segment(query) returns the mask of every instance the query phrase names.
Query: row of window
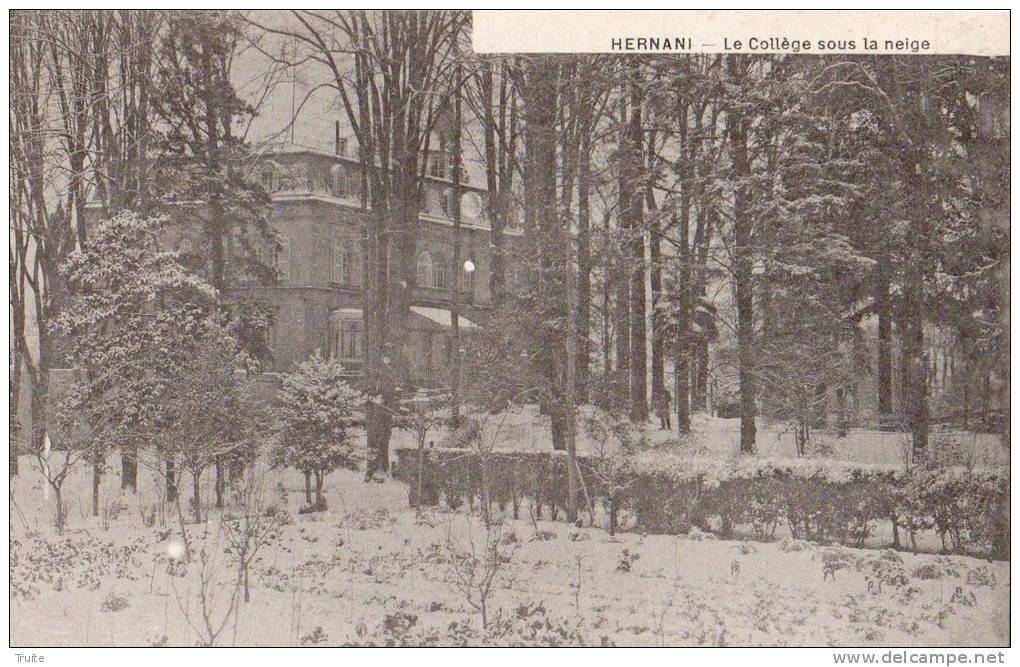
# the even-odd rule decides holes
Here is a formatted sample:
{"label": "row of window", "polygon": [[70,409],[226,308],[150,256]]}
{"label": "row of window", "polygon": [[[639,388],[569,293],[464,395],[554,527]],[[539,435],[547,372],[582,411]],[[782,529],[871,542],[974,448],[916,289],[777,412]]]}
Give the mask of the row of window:
{"label": "row of window", "polygon": [[[279,278],[284,281],[290,280],[291,274],[291,247],[289,239],[283,236],[278,236],[278,243],[272,245],[268,264],[277,270]],[[186,236],[179,241],[177,251],[179,255],[187,257],[195,253],[193,242]],[[258,262],[264,262],[266,257],[261,244],[256,244],[253,249],[254,259]],[[248,279],[254,279],[254,276],[247,276]]]}
{"label": "row of window", "polygon": [[322,184],[320,178],[312,178],[316,182],[309,183],[308,178],[303,175],[293,174],[271,163],[267,163],[262,166],[259,173],[259,180],[262,187],[265,191],[271,193],[290,190],[303,186],[316,189],[325,185],[334,196],[345,198],[357,198],[360,194],[360,187],[361,181],[360,174],[355,170],[340,164],[334,165],[330,170],[328,184]]}
{"label": "row of window", "polygon": [[[348,165],[336,164],[331,167],[329,174],[329,183],[324,185],[335,197],[354,199],[360,198],[361,176],[359,172]],[[304,180],[268,162],[260,170],[260,182],[264,190],[270,193],[295,189]],[[451,189],[430,189],[426,196],[425,213],[449,217],[453,216],[453,195]],[[468,191],[463,194],[461,200],[461,213],[467,220],[476,220],[483,217],[483,202],[478,192]]]}
{"label": "row of window", "polygon": [[[360,287],[363,269],[360,243],[352,238],[338,237],[332,241],[331,283],[353,287]],[[424,251],[418,255],[416,266],[416,281],[419,286],[443,289],[449,289],[452,285],[451,276],[453,271],[449,258],[441,254]],[[270,255],[266,259],[261,245],[254,246],[254,257],[259,263],[268,259],[268,264],[276,269],[280,280],[288,282],[291,278],[291,244],[287,237],[278,234],[278,243],[270,245]],[[472,273],[461,267],[457,279],[459,290],[467,292],[472,291]],[[193,242],[188,238],[184,238],[179,242],[178,251],[181,255],[191,255],[194,251]]]}
{"label": "row of window", "polygon": [[[452,271],[451,262],[444,256],[426,251],[419,254],[416,265],[416,281],[419,286],[443,289],[449,289],[453,285],[450,278]],[[458,272],[457,283],[459,291],[472,292],[471,274],[462,267]]]}

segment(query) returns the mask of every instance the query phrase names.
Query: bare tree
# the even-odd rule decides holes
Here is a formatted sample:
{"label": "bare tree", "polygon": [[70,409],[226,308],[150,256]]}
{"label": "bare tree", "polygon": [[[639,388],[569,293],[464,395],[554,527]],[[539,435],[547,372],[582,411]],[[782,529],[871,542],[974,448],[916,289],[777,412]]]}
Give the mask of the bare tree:
{"label": "bare tree", "polygon": [[416,282],[415,262],[423,182],[427,172],[426,158],[433,132],[450,102],[449,73],[454,59],[455,37],[467,17],[463,12],[338,10],[334,11],[293,11],[289,28],[269,26],[252,17],[251,22],[268,33],[291,41],[300,49],[297,55],[268,54],[276,61],[292,66],[311,61],[324,70],[328,80],[323,86],[336,93],[356,139],[362,168],[362,198],[364,207],[371,210],[371,222],[366,230],[366,274],[365,307],[367,351],[366,386],[370,400],[366,403],[369,458],[365,477],[389,470],[389,442],[393,417],[397,408],[397,386],[407,380],[404,345],[411,294]]}

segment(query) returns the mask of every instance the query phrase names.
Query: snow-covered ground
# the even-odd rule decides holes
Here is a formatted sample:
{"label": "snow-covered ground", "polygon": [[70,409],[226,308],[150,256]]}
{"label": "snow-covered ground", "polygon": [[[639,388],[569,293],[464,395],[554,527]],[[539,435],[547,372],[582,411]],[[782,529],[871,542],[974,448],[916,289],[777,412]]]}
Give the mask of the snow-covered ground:
{"label": "snow-covered ground", "polygon": [[[812,432],[813,446],[824,445],[834,458],[859,462],[897,464],[902,463],[910,442],[910,434],[852,428],[844,439],[828,431]],[[508,450],[548,450],[550,446],[549,418],[540,414],[536,405],[529,404],[499,415],[480,414],[494,429],[498,424],[500,432],[495,447]],[[739,454],[739,419],[722,419],[702,413],[695,413],[687,443],[724,457]],[[936,431],[931,438],[952,438],[973,456],[975,465],[1009,464],[1009,451],[1001,445],[998,435],[985,433]],[[790,424],[774,423],[759,417],[757,421],[757,456],[784,459],[797,457],[795,435]],[[663,446],[679,437],[677,431],[661,429],[656,418],[652,415],[640,430],[650,446]],[[581,454],[591,453],[597,445],[585,425],[586,420],[594,415],[594,407],[586,405],[579,409],[577,450]],[[413,435],[406,431],[393,431],[393,447],[416,447]],[[440,447],[449,434],[442,428],[429,433],[428,439]]]}
{"label": "snow-covered ground", "polygon": [[[988,563],[971,558],[826,548],[792,541],[769,544],[628,533],[611,538],[602,528],[574,528],[562,522],[505,519],[489,534],[477,515],[429,509],[420,519],[407,505],[407,487],[393,481],[365,484],[357,473],[339,472],[327,477],[328,513],[297,515],[303,500],[303,479],[292,471],[269,471],[267,488],[284,490],[292,523],[283,527],[280,539],[264,547],[251,570],[252,597],[222,629],[217,644],[266,646],[310,644],[539,643],[642,645],[1006,645],[1009,640],[1009,562]],[[12,579],[31,599],[18,595],[11,600],[11,646],[196,644],[206,632],[199,593],[200,563],[170,568],[166,553],[179,535],[173,515],[147,528],[141,519],[156,497],[151,473],[142,471],[140,493],[122,495],[113,472],[104,481],[101,503],[106,519],[89,517],[90,487],[85,473],[69,481],[70,526],[60,538],[51,525],[53,499],[43,500],[40,477],[26,457],[14,486]],[[220,624],[235,580],[214,510],[208,523],[186,525],[195,548],[204,543],[216,562],[205,569],[213,574],[211,626]],[[462,589],[468,554],[484,555],[487,536],[498,542],[491,598],[487,601],[488,631],[481,631],[481,616]],[[483,557],[473,579],[485,573]]]}

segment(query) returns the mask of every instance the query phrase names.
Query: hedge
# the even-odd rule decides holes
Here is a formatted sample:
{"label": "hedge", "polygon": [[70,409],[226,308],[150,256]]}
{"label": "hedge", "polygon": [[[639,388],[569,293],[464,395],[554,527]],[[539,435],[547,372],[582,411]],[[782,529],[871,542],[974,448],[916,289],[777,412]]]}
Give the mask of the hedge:
{"label": "hedge", "polygon": [[[684,534],[694,526],[728,537],[737,525],[750,526],[759,540],[772,540],[778,526],[785,525],[796,538],[860,546],[873,533],[877,522],[891,521],[897,542],[901,534],[912,541],[919,531],[935,530],[946,550],[975,552],[1009,558],[1009,469],[952,467],[936,469],[818,459],[769,460],[750,457],[717,458],[685,456],[649,451],[629,458],[578,456],[582,483],[581,500],[604,506],[610,516],[610,528],[614,530],[619,509],[631,511],[639,528],[649,533]],[[502,509],[511,508],[517,519],[523,498],[529,499],[538,519],[546,508],[554,520],[566,505],[566,454],[555,452],[493,452],[486,457],[490,499]],[[421,504],[437,504],[442,497],[450,507],[473,506],[482,496],[482,458],[470,449],[431,448],[425,451]],[[410,485],[410,503],[415,505],[418,449],[397,448],[394,476]]]}

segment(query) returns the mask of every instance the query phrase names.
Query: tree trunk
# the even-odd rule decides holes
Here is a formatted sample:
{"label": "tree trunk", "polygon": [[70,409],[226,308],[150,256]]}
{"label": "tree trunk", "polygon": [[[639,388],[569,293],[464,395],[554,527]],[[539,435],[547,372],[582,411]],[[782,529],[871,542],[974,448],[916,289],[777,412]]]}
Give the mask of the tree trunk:
{"label": "tree trunk", "polygon": [[693,378],[691,394],[691,408],[692,412],[707,410],[708,363],[709,359],[707,340],[701,339],[695,345]]}
{"label": "tree trunk", "polygon": [[311,507],[312,503],[312,486],[311,479],[312,475],[311,471],[304,471],[305,487],[305,504]]}
{"label": "tree trunk", "polygon": [[324,474],[321,470],[315,472],[315,480],[316,484],[315,488],[316,500],[315,504],[317,508],[323,507],[324,503],[323,487],[324,485]]}
{"label": "tree trunk", "polygon": [[[591,283],[592,264],[590,242],[590,200],[591,178],[591,122],[582,122],[580,130],[580,146],[578,158],[578,188],[577,281],[577,326],[576,349],[577,399],[581,404],[588,400],[590,369]],[[586,114],[583,118],[588,119],[591,114]]]}
{"label": "tree trunk", "polygon": [[541,296],[542,312],[536,314],[541,318],[536,343],[539,353],[534,356],[535,370],[544,381],[540,408],[551,417],[553,448],[560,450],[566,449],[562,377],[564,368],[565,342],[562,322],[566,315],[565,293],[562,280],[562,269],[565,250],[561,245],[560,221],[557,198],[557,128],[556,119],[558,106],[559,64],[553,56],[536,56],[529,67],[523,93],[525,117],[525,160],[524,171],[525,215],[525,244],[527,252],[534,252],[539,262],[539,269],[536,273],[536,290]]}
{"label": "tree trunk", "polygon": [[665,325],[660,310],[662,290],[662,265],[660,229],[657,223],[652,229],[649,240],[650,252],[650,279],[652,298],[652,347],[651,370],[651,384],[653,397],[665,389],[665,374],[664,366],[665,358],[664,349]]}
{"label": "tree trunk", "polygon": [[[739,184],[734,191],[733,221],[734,239],[733,278],[738,321],[737,334],[741,415],[740,452],[751,453],[755,450],[755,413],[754,349],[751,235],[752,221],[750,217],[746,181],[750,176],[750,166],[747,141],[748,123],[742,111],[737,108],[729,108],[727,114],[733,176]],[[746,75],[747,62],[744,56],[730,56],[727,61],[730,77],[739,80]]]}
{"label": "tree trunk", "polygon": [[103,462],[101,457],[101,453],[98,443],[94,448],[92,466],[92,517],[99,517],[99,497],[100,487],[103,470]]}
{"label": "tree trunk", "polygon": [[[695,137],[691,138],[688,129],[689,104],[679,102],[677,122],[680,134],[681,155],[684,178],[681,188],[679,217],[674,211],[672,223],[677,228],[678,244],[678,258],[680,262],[679,284],[674,287],[678,296],[676,329],[673,333],[674,357],[674,399],[676,403],[677,426],[680,434],[687,434],[690,430],[691,392],[691,356],[694,351],[689,333],[692,316],[694,271],[690,240],[690,224],[693,188],[698,187],[699,197],[703,197],[703,187],[695,184],[697,173],[695,161],[700,143],[701,118],[696,115]],[[703,234],[703,221],[699,219],[698,232]]]}
{"label": "tree trunk", "polygon": [[215,462],[215,481],[214,483],[215,497],[216,508],[224,508],[225,475],[224,464],[221,456],[217,456]]}
{"label": "tree trunk", "polygon": [[690,433],[690,415],[691,411],[690,402],[690,366],[686,352],[681,352],[677,357],[675,364],[675,395],[678,430],[680,434]]}
{"label": "tree trunk", "polygon": [[121,460],[121,489],[130,489],[133,493],[137,491],[137,446],[133,444],[124,444],[122,447]]}
{"label": "tree trunk", "polygon": [[887,268],[883,262],[879,269],[882,273],[879,278],[876,296],[876,309],[878,317],[878,350],[877,365],[878,387],[878,411],[880,415],[890,415],[893,411],[892,376],[892,344],[891,327],[892,319]]}
{"label": "tree trunk", "polygon": [[[662,296],[662,263],[661,244],[662,224],[654,219],[650,224],[649,243],[649,278],[651,293],[652,330],[651,335],[651,386],[653,403],[659,394],[665,390],[664,362],[665,358],[664,349],[665,327],[660,307]],[[657,206],[650,182],[645,189],[645,194],[647,209],[653,218],[657,216]],[[648,162],[645,170],[650,174],[654,165],[654,141],[648,140]]]}
{"label": "tree trunk", "polygon": [[901,316],[897,322],[897,331],[899,339],[899,354],[898,358],[899,366],[899,387],[900,391],[899,408],[900,413],[905,416],[910,415],[910,354],[909,350],[910,346],[910,336],[909,327]]}
{"label": "tree trunk", "polygon": [[250,602],[249,570],[249,565],[245,562],[242,567],[243,571],[243,581],[244,599],[243,597],[245,603]]}
{"label": "tree trunk", "polygon": [[847,436],[847,411],[845,389],[841,387],[836,388],[837,412],[837,437],[844,438]]}
{"label": "tree trunk", "polygon": [[64,504],[62,498],[62,487],[59,485],[53,485],[54,491],[54,496],[56,504],[55,525],[59,534],[62,534],[66,523],[66,516]]}
{"label": "tree trunk", "polygon": [[459,301],[460,277],[464,271],[461,258],[462,243],[461,234],[461,202],[462,188],[461,183],[462,157],[461,153],[462,107],[460,86],[461,68],[459,63],[455,69],[455,79],[457,87],[454,93],[454,122],[452,144],[453,155],[452,176],[453,182],[452,191],[454,200],[452,204],[453,230],[453,250],[451,278],[451,317],[452,341],[450,353],[451,375],[450,379],[451,397],[451,416],[454,427],[460,423],[461,347],[459,321]]}
{"label": "tree trunk", "polygon": [[631,296],[629,272],[630,246],[628,236],[631,232],[630,212],[632,185],[627,166],[628,160],[626,156],[630,155],[628,118],[626,99],[621,95],[619,130],[620,134],[619,149],[620,161],[617,194],[619,253],[614,267],[615,299],[615,392],[621,405],[628,406],[630,398],[631,364],[631,307],[630,302]]}
{"label": "tree trunk", "polygon": [[415,502],[412,504],[420,513],[420,509],[423,504],[422,493],[423,495],[423,487],[425,458],[424,437],[420,437],[418,443],[418,456],[416,464]]}
{"label": "tree trunk", "polygon": [[646,299],[645,295],[646,273],[643,208],[645,180],[643,165],[642,102],[640,91],[639,68],[634,66],[631,95],[630,140],[629,145],[633,179],[630,203],[630,221],[632,232],[630,252],[631,272],[630,292],[631,302],[631,343],[630,418],[637,423],[644,423],[648,418],[647,371],[647,352]]}
{"label": "tree trunk", "polygon": [[[564,274],[566,313],[565,366],[563,389],[564,399],[565,441],[567,453],[567,477],[568,485],[567,510],[568,522],[577,522],[578,510],[578,487],[576,451],[577,358],[578,336],[576,284],[574,264],[574,247],[570,213],[573,190],[573,181],[577,167],[579,147],[577,120],[572,131],[564,133],[566,139],[562,155],[562,188],[559,213],[561,237],[560,244],[564,251],[564,260],[561,267]],[[576,83],[568,79],[569,87],[565,106],[570,113],[578,114]]]}
{"label": "tree trunk", "polygon": [[192,470],[193,484],[193,495],[192,499],[194,516],[197,524],[202,521],[201,504],[200,481],[200,473]]}
{"label": "tree trunk", "polygon": [[166,478],[166,498],[167,502],[172,503],[176,501],[178,496],[178,491],[176,477],[175,464],[172,455],[168,455],[165,460]]}

